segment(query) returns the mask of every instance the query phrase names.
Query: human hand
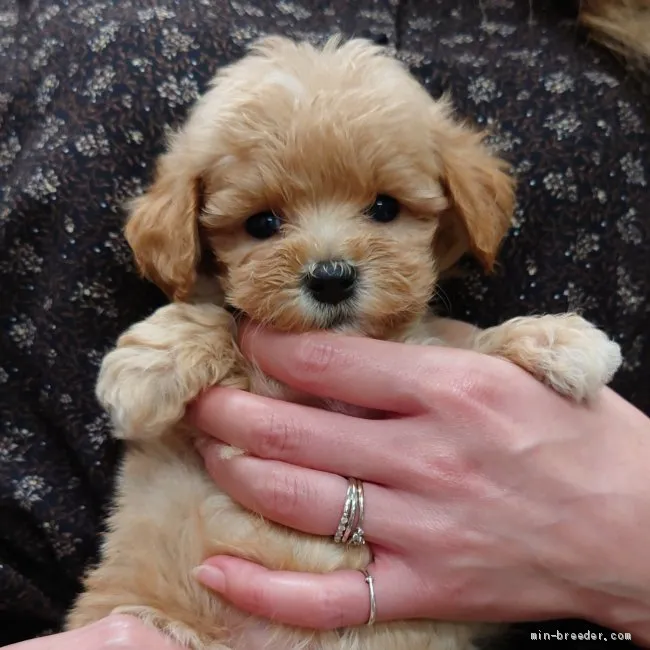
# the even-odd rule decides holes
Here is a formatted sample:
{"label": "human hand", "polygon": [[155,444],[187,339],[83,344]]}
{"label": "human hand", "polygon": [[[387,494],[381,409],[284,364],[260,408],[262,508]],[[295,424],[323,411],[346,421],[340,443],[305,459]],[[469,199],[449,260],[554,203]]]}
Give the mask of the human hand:
{"label": "human hand", "polygon": [[[387,419],[365,420],[225,389],[210,390],[194,407],[189,416],[211,439],[200,447],[214,482],[241,504],[274,521],[308,533],[331,536],[337,528],[349,475],[365,481],[365,535],[375,558],[370,568],[377,595],[377,620],[420,618],[510,621],[575,616],[590,619],[650,639],[650,562],[647,558],[650,530],[650,423],[644,415],[607,388],[591,407],[577,405],[559,396],[509,362],[467,351],[420,347],[319,333],[297,336],[247,329],[241,347],[265,372],[302,391],[387,412]],[[357,571],[315,575],[268,570],[235,557],[222,556],[209,559],[197,574],[200,580],[244,610],[285,623],[318,628],[358,625],[369,618],[368,589]],[[219,440],[251,453],[222,461]]]}
{"label": "human hand", "polygon": [[119,615],[107,618],[85,627],[58,634],[31,640],[8,646],[4,650],[182,650],[174,644],[160,633],[147,626],[134,617]]}

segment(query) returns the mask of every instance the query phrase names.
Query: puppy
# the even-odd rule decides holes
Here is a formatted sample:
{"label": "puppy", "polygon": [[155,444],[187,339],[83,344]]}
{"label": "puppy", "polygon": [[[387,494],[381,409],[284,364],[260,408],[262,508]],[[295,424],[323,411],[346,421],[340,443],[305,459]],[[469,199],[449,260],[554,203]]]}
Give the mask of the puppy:
{"label": "puppy", "polygon": [[583,0],[579,5],[579,12],[578,21],[590,31],[593,38],[618,55],[622,55],[627,63],[643,72],[647,72],[650,61],[650,39],[646,36],[650,30],[650,0]]}
{"label": "puppy", "polygon": [[[103,362],[96,393],[113,418],[116,436],[128,443],[99,565],[87,575],[84,590],[69,615],[68,628],[80,627],[115,612],[129,613],[168,633],[175,641],[192,650],[274,649],[283,650],[467,650],[485,626],[409,621],[327,632],[291,628],[258,620],[237,610],[193,581],[191,570],[212,554],[232,553],[275,569],[321,572],[365,567],[370,560],[367,547],[346,548],[327,538],[305,535],[268,522],[236,505],[211,483],[193,446],[193,431],[182,421],[187,404],[212,385],[230,386],[280,398],[309,402],[247,364],[236,346],[235,322],[228,308],[276,329],[293,332],[330,330],[420,345],[444,344],[446,323],[429,314],[427,306],[440,274],[470,251],[489,272],[511,221],[515,192],[505,164],[487,149],[480,134],[454,119],[447,100],[436,101],[383,49],[364,40],[330,41],[321,49],[272,36],[257,43],[244,59],[220,71],[160,160],[152,187],[133,203],[125,232],[141,270],[170,296],[172,302],[125,332]],[[578,315],[519,318],[468,337],[466,346],[511,360],[571,399],[590,399],[610,379],[620,363],[619,347]]]}

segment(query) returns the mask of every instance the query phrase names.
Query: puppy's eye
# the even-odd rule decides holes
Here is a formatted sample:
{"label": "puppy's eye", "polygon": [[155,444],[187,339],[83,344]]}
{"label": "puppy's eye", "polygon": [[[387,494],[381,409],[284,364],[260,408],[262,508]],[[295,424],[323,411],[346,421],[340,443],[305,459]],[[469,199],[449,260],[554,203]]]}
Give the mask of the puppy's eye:
{"label": "puppy's eye", "polygon": [[393,221],[399,216],[400,208],[399,202],[394,198],[388,195],[380,194],[376,198],[373,204],[367,208],[367,214],[374,220],[381,223],[387,223]]}
{"label": "puppy's eye", "polygon": [[245,223],[245,231],[251,236],[257,239],[263,240],[274,236],[279,230],[282,222],[280,218],[271,211],[266,211],[250,216]]}

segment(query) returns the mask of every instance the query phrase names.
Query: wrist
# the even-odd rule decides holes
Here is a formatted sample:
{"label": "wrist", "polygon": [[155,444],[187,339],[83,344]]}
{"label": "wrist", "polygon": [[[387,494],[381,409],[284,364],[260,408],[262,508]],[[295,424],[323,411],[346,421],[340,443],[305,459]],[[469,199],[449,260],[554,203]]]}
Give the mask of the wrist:
{"label": "wrist", "polygon": [[592,516],[578,519],[584,528],[583,533],[590,536],[595,553],[585,552],[580,578],[572,582],[577,585],[583,618],[590,620],[616,631],[631,634],[633,643],[650,648],[650,558],[647,552],[650,542],[650,481],[646,470],[650,459],[650,419],[613,392],[607,391],[603,398],[602,423],[610,432],[603,447],[606,454],[609,448],[609,464],[603,464],[595,501],[590,499]]}

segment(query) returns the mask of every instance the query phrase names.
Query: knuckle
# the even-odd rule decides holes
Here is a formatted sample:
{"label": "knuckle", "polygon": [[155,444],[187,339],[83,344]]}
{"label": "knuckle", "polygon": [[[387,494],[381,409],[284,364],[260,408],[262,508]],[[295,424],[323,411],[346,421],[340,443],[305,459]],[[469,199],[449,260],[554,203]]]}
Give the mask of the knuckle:
{"label": "knuckle", "polygon": [[296,357],[296,369],[303,375],[308,376],[319,376],[325,373],[332,368],[336,358],[336,350],[331,343],[309,337],[304,339],[298,347]]}
{"label": "knuckle", "polygon": [[253,453],[262,458],[283,458],[290,454],[299,443],[300,430],[296,423],[269,410],[265,417],[261,418],[257,425],[252,443]]}
{"label": "knuckle", "polygon": [[318,618],[321,622],[320,628],[331,630],[341,628],[350,623],[346,620],[345,611],[340,601],[332,591],[325,589],[319,591],[316,597],[315,610],[318,614]]}
{"label": "knuckle", "polygon": [[247,597],[247,608],[253,613],[261,616],[270,618],[273,614],[272,599],[265,584],[261,583],[257,583],[253,581],[249,585],[249,589]]}
{"label": "knuckle", "polygon": [[268,504],[274,513],[282,517],[290,516],[296,513],[305,491],[305,485],[299,479],[292,475],[280,470],[274,470],[270,478],[267,496]]}
{"label": "knuckle", "polygon": [[419,382],[422,402],[431,410],[455,413],[465,418],[478,415],[479,412],[501,408],[503,404],[511,399],[511,394],[521,382],[521,368],[503,358],[475,351],[463,351],[458,354],[448,358],[442,367],[433,350],[425,349],[421,356]]}
{"label": "knuckle", "polygon": [[505,378],[494,363],[497,359],[481,359],[486,363],[466,363],[456,369],[454,375],[447,385],[445,393],[445,405],[465,420],[480,418],[500,400],[500,396],[504,390],[504,382]]}
{"label": "knuckle", "polygon": [[[414,469],[413,476],[419,478],[426,486],[442,496],[453,496],[466,495],[474,492],[479,476],[480,466],[471,460],[455,454],[430,456],[426,455],[421,458]],[[416,525],[414,531],[419,530]],[[420,532],[426,533],[429,531],[425,530]]]}

